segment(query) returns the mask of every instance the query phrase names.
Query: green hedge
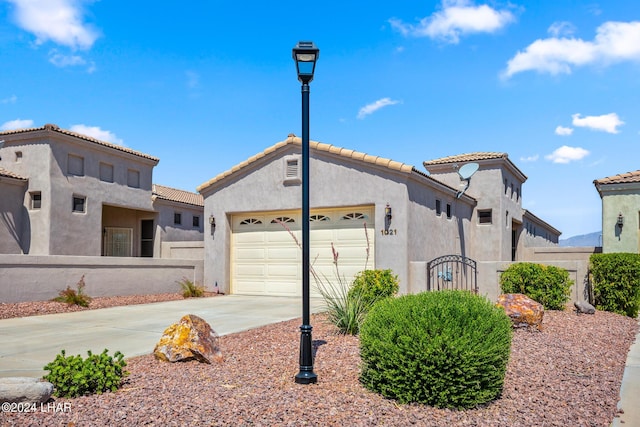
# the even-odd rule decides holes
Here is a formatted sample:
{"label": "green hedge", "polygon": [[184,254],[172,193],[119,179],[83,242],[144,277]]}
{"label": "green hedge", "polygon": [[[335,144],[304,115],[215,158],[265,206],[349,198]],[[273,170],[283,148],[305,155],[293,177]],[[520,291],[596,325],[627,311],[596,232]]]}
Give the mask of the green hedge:
{"label": "green hedge", "polygon": [[570,291],[571,287],[574,283],[569,277],[567,270],[558,267],[532,263],[523,263],[514,263],[502,273],[500,279],[501,288],[503,293],[519,293],[524,294],[543,305],[545,309],[554,310],[564,310],[570,297]]}
{"label": "green hedge", "polygon": [[590,266],[596,309],[608,311],[628,316],[633,318],[637,317],[640,305],[640,255],[629,253],[611,253],[607,254],[593,254],[590,258]]}
{"label": "green hedge", "polygon": [[381,300],[372,307],[360,329],[360,351],[363,364],[360,379],[364,386],[389,398],[395,399],[402,403],[419,402],[438,407],[471,408],[495,399],[501,394],[507,363],[509,358],[512,333],[511,321],[502,310],[483,297],[464,291],[453,291],[449,290],[408,295]]}
{"label": "green hedge", "polygon": [[357,274],[349,291],[349,296],[353,296],[357,294],[363,299],[366,304],[372,305],[379,300],[387,297],[394,296],[399,291],[399,284],[397,275],[393,274],[392,269],[365,270]]}

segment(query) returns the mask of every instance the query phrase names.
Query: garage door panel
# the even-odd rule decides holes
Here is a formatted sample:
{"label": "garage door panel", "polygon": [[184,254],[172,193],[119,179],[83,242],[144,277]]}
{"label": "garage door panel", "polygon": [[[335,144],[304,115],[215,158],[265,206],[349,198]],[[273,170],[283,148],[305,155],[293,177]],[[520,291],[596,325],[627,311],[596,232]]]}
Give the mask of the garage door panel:
{"label": "garage door panel", "polygon": [[[286,244],[296,245],[294,238],[286,230],[282,229],[281,231],[272,231],[266,233],[266,239],[267,243]],[[293,233],[299,241],[301,238],[298,234],[300,233],[293,232]]]}
{"label": "garage door panel", "polygon": [[252,261],[256,261],[261,262],[265,258],[266,250],[262,248],[250,247],[244,248],[237,248],[236,253],[236,261],[241,262]]}
{"label": "garage door panel", "polygon": [[279,262],[277,261],[294,262],[301,258],[301,250],[297,248],[267,248],[267,261],[272,261]]}
{"label": "garage door panel", "polygon": [[[299,212],[283,212],[251,213],[233,217],[233,227],[231,239],[232,263],[232,292],[242,294],[284,295],[301,296],[302,252],[289,231],[279,224],[270,224],[271,218],[282,217],[294,218],[296,222],[286,224],[301,244],[300,217]],[[338,286],[333,261],[332,242],[339,253],[339,272],[344,278],[347,285],[351,283],[355,274],[363,270],[365,265],[367,241],[362,219],[350,220],[341,219],[353,212],[361,212],[372,218],[373,208],[357,207],[347,208],[321,209],[311,215],[316,215],[310,225],[310,255],[313,268],[324,281],[329,280]],[[374,224],[367,222],[371,254],[374,250]],[[263,223],[242,224],[244,218],[263,218]],[[315,280],[311,277],[312,296],[320,296],[315,288]],[[372,254],[366,266],[373,268]],[[320,214],[331,219],[327,220],[318,220]]]}
{"label": "garage door panel", "polygon": [[242,232],[234,233],[235,243],[240,244],[248,244],[255,245],[255,243],[264,243],[265,239],[265,233],[261,231],[258,232],[254,231],[248,232]]}

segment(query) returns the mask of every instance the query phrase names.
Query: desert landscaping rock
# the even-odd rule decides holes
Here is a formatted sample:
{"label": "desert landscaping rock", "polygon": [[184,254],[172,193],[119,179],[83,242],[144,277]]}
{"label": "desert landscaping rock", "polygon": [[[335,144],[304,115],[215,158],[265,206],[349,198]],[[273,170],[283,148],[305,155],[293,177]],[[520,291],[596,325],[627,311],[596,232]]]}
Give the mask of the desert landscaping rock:
{"label": "desert landscaping rock", "polygon": [[6,377],[0,379],[0,403],[19,403],[23,402],[34,403],[43,403],[48,401],[53,393],[54,387],[52,383],[41,381],[37,378],[27,377]]}
{"label": "desert landscaping rock", "polygon": [[595,307],[587,302],[583,301],[577,301],[573,303],[577,313],[591,314],[595,314],[596,310]]}
{"label": "desert landscaping rock", "polygon": [[182,317],[179,322],[171,325],[165,330],[160,340],[156,345],[153,352],[156,358],[163,361],[172,362],[183,362],[194,360],[205,363],[220,362],[223,360],[222,354],[218,345],[218,335],[205,320],[195,315],[189,314]]}
{"label": "desert landscaping rock", "polygon": [[543,321],[544,313],[544,306],[523,294],[501,294],[498,299],[497,306],[502,307],[511,319],[512,323],[515,328],[535,328],[540,330]]}

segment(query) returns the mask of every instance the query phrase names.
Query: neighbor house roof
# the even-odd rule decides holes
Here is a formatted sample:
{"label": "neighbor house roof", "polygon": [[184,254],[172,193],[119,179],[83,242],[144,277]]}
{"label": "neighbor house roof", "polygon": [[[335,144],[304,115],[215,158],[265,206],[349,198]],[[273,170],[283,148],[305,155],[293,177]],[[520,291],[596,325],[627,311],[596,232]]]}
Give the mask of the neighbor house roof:
{"label": "neighbor house roof", "polygon": [[0,176],[14,179],[19,180],[27,181],[29,179],[2,168],[0,168]]}
{"label": "neighbor house roof", "polygon": [[599,179],[594,180],[593,182],[602,197],[601,188],[602,186],[612,184],[625,184],[640,183],[640,170],[635,171],[623,173]]}
{"label": "neighbor house roof", "polygon": [[496,152],[473,152],[471,153],[467,153],[434,159],[423,162],[424,167],[428,170],[428,166],[448,164],[455,163],[476,162],[488,160],[495,160],[502,159],[510,165],[517,174],[521,175],[524,182],[528,177],[508,158],[508,153]]}
{"label": "neighbor house roof", "polygon": [[202,207],[204,206],[204,200],[203,195],[199,194],[164,186],[156,184],[153,184],[152,193],[152,198],[182,203]]}
{"label": "neighbor house roof", "polygon": [[[405,173],[416,172],[423,174],[410,165],[382,157],[370,155],[365,153],[311,140],[309,144],[310,149],[339,155],[345,157],[380,166]],[[201,192],[215,183],[261,159],[279,149],[289,144],[301,146],[302,143],[301,138],[297,137],[293,134],[289,134],[287,139],[277,143],[226,171],[219,174],[210,180],[197,187],[197,191]]]}
{"label": "neighbor house roof", "polygon": [[89,136],[63,129],[54,124],[46,124],[41,127],[20,129],[0,132],[0,136],[5,136],[17,134],[21,134],[38,131],[45,131],[54,132],[74,137],[99,145],[137,156],[154,161],[155,163],[159,163],[159,158],[119,145],[99,140]]}
{"label": "neighbor house roof", "polygon": [[541,219],[530,211],[525,209],[523,215],[524,217],[528,217],[529,219],[534,221],[545,227],[552,232],[558,235],[558,236],[562,234],[562,232],[558,230],[547,222]]}

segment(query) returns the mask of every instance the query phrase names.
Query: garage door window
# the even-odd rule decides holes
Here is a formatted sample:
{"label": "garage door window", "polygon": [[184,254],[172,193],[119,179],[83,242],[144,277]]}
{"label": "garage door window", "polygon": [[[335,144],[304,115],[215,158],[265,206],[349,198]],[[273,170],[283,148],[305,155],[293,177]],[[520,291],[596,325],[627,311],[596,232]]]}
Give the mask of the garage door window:
{"label": "garage door window", "polygon": [[330,221],[330,217],[323,215],[311,215],[310,217],[310,221],[313,222],[319,222]]}
{"label": "garage door window", "polygon": [[359,212],[352,212],[354,213],[349,213],[345,215],[340,219],[344,220],[352,220],[367,219],[367,215],[364,214]]}
{"label": "garage door window", "polygon": [[240,225],[249,225],[258,224],[262,224],[262,221],[258,219],[254,218],[249,218],[245,219],[240,222]]}
{"label": "garage door window", "polygon": [[272,224],[279,223],[294,223],[295,221],[293,218],[289,217],[282,216],[280,217],[274,218],[271,222]]}

